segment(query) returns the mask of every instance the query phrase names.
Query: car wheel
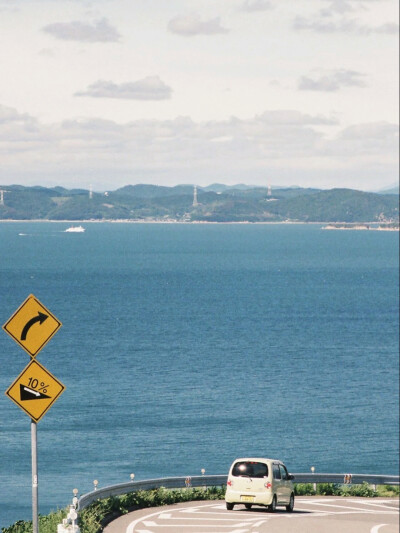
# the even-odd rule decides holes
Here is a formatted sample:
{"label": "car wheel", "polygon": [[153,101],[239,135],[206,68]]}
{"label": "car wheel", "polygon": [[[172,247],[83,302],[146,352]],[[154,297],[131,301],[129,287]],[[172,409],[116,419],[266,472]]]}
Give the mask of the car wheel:
{"label": "car wheel", "polygon": [[233,510],[234,506],[234,504],[232,503],[226,502],[226,509],[229,510]]}
{"label": "car wheel", "polygon": [[276,511],[276,507],[277,503],[276,495],[274,495],[272,502],[268,507],[268,511],[271,512],[271,513]]}
{"label": "car wheel", "polygon": [[294,507],[294,494],[292,493],[290,497],[290,500],[289,505],[286,506],[286,511],[291,512],[293,511]]}
{"label": "car wheel", "polygon": [[252,504],[248,503],[246,503],[245,506],[246,509],[249,510],[252,508]]}

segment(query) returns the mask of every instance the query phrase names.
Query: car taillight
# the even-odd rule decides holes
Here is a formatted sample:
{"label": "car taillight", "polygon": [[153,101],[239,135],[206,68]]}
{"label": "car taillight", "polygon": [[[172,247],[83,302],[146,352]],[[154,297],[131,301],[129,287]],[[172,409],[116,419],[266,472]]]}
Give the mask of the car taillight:
{"label": "car taillight", "polygon": [[268,482],[264,484],[265,488],[267,489],[271,489],[272,485],[270,482]]}
{"label": "car taillight", "polygon": [[227,483],[228,486],[233,486],[233,482],[230,480],[228,480]]}

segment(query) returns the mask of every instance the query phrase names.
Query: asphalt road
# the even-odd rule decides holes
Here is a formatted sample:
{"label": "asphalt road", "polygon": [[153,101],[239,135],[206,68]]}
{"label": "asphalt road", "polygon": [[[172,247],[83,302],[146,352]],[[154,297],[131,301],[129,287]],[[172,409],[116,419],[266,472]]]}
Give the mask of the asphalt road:
{"label": "asphalt road", "polygon": [[305,497],[297,497],[293,514],[279,508],[276,513],[269,513],[261,507],[255,507],[248,511],[241,505],[235,506],[234,511],[227,511],[223,501],[188,502],[171,506],[144,509],[130,513],[110,523],[105,529],[104,533],[279,533],[399,533],[399,499],[371,498]]}

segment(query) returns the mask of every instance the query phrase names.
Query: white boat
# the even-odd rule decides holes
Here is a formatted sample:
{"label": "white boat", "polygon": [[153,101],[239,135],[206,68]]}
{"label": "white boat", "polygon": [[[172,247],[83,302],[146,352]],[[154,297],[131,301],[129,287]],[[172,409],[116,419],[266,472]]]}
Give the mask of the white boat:
{"label": "white boat", "polygon": [[66,232],[77,233],[81,233],[85,231],[85,228],[81,226],[71,226],[64,231]]}

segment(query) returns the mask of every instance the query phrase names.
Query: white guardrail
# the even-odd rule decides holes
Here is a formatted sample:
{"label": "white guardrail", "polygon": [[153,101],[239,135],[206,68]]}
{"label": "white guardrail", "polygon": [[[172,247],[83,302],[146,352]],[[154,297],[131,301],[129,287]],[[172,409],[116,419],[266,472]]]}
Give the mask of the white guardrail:
{"label": "white guardrail", "polygon": [[[141,481],[134,481],[98,488],[81,496],[77,502],[77,511],[82,510],[97,500],[139,491],[156,489],[162,487],[169,489],[175,489],[191,487],[205,487],[222,486],[226,484],[227,480],[227,475],[215,475],[207,476],[203,475],[201,476],[160,478]],[[361,484],[365,482],[372,485],[400,485],[400,476],[386,475],[354,474],[324,473],[293,473],[294,477],[294,483],[308,483]]]}

